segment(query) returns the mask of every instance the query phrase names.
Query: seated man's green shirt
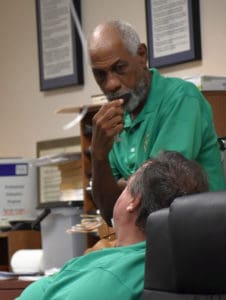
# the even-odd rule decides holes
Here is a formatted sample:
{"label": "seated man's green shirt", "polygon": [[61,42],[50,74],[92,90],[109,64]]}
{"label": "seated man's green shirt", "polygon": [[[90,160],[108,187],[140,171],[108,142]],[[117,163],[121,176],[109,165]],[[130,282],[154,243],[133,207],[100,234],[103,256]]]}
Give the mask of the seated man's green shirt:
{"label": "seated man's green shirt", "polygon": [[108,248],[89,253],[83,256],[71,260],[57,273],[52,276],[45,277],[28,286],[17,300],[91,300],[114,300],[116,299],[131,300],[139,299],[144,287],[144,272],[145,250],[146,243],[142,242],[128,246]]}

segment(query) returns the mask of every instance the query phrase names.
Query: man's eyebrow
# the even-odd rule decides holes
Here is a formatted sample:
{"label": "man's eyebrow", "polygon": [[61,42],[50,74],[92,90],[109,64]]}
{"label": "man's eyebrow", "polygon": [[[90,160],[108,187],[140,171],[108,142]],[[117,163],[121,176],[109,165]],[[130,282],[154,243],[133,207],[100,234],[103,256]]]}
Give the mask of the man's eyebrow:
{"label": "man's eyebrow", "polygon": [[92,70],[95,71],[101,71],[105,72],[103,71],[107,72],[106,71],[114,69],[114,67],[115,67],[119,64],[123,64],[127,65],[128,63],[126,61],[119,59],[113,63],[110,67],[106,69],[107,68],[95,67],[93,65]]}
{"label": "man's eyebrow", "polygon": [[91,71],[96,72],[105,72],[106,70],[105,69],[97,68],[96,67],[91,69],[93,70]]}
{"label": "man's eyebrow", "polygon": [[120,59],[119,59],[113,64],[111,65],[113,66],[119,64],[123,64],[127,65],[129,63],[127,61]]}

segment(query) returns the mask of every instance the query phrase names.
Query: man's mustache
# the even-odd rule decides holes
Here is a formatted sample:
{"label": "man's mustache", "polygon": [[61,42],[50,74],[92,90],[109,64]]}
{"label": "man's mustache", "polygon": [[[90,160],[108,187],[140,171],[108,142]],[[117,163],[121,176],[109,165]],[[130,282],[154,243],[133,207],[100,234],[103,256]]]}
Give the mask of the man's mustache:
{"label": "man's mustache", "polygon": [[121,94],[117,94],[107,95],[107,98],[110,102],[111,101],[118,99],[122,99],[124,100],[124,104],[129,101],[129,100],[131,97],[131,93],[127,92],[128,93]]}

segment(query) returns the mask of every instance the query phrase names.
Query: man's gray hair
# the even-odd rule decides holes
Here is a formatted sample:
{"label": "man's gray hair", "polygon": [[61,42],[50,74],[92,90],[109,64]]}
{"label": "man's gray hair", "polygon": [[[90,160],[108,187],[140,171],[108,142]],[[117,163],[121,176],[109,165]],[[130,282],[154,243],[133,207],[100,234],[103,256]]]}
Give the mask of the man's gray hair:
{"label": "man's gray hair", "polygon": [[138,34],[135,30],[130,23],[122,20],[112,20],[107,23],[110,25],[118,31],[120,35],[125,46],[130,53],[130,54],[135,55],[136,55],[138,48],[140,44],[140,39]]}
{"label": "man's gray hair", "polygon": [[174,151],[166,151],[161,153],[158,157],[152,159],[144,163],[129,180],[127,187],[129,192],[133,198],[140,197],[141,201],[137,214],[137,218],[136,222],[137,226],[144,230],[145,228],[146,221],[150,213],[163,208],[169,207],[175,198],[179,197],[208,191],[208,182],[207,175],[198,162],[186,158],[178,152]]}

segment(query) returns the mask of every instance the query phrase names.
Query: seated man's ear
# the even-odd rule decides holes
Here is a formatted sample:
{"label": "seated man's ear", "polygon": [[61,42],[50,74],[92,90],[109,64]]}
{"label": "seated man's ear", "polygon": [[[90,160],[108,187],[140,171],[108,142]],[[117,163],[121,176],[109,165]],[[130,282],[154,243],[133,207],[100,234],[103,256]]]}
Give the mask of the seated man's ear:
{"label": "seated man's ear", "polygon": [[137,197],[130,199],[130,200],[126,208],[127,212],[133,212],[139,207],[141,200],[141,196],[137,196]]}

